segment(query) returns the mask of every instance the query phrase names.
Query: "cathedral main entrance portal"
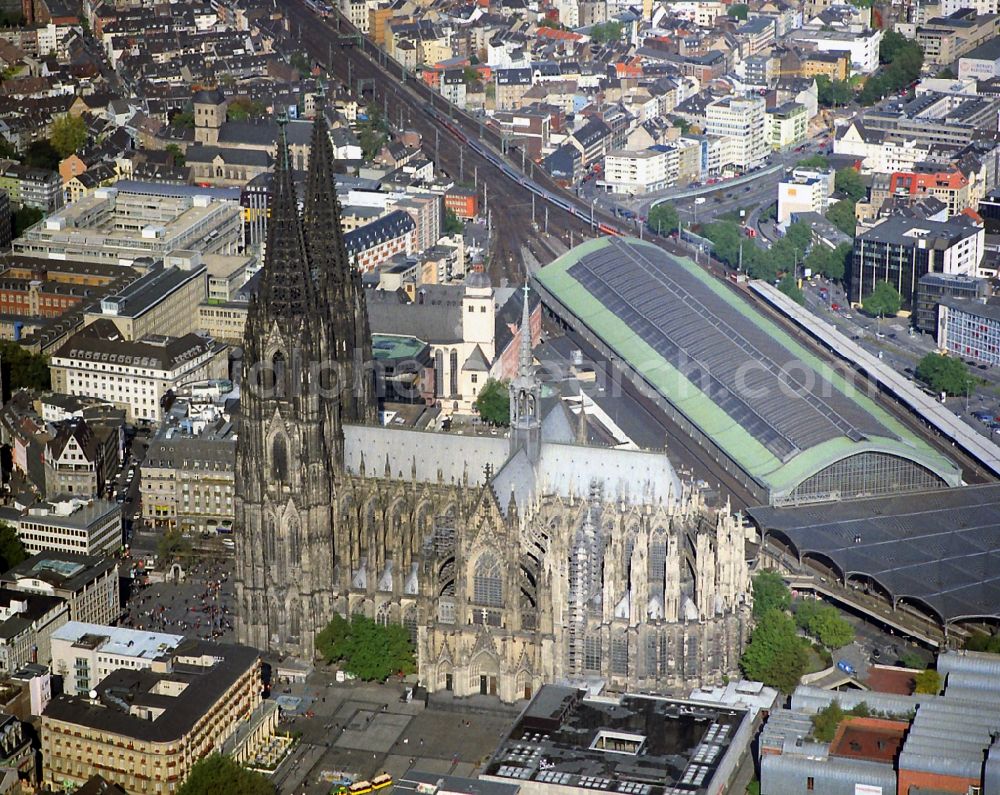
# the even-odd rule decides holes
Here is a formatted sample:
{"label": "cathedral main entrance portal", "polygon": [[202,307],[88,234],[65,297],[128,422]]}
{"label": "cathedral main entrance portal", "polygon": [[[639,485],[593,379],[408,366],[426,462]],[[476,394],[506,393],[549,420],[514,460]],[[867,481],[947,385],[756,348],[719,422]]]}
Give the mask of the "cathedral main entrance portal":
{"label": "cathedral main entrance portal", "polygon": [[498,695],[498,677],[496,676],[480,675],[480,695]]}

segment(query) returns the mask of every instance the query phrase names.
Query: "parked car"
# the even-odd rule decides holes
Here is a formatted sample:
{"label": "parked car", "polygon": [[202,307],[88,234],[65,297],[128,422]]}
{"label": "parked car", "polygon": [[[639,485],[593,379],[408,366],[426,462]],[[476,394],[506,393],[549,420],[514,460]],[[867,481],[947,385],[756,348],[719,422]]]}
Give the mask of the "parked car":
{"label": "parked car", "polygon": [[837,668],[843,672],[847,674],[852,676],[856,674],[857,672],[853,665],[851,665],[848,661],[844,660],[839,660],[837,663]]}

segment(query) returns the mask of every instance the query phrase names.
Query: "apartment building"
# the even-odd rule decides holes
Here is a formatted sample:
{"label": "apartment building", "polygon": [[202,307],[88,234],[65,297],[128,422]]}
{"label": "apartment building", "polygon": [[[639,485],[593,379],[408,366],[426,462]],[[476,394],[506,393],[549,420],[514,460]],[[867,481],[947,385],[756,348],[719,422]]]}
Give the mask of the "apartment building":
{"label": "apartment building", "polygon": [[58,172],[28,166],[9,160],[0,160],[0,188],[7,192],[11,204],[15,207],[29,207],[38,209],[45,213],[51,213],[62,207],[64,202],[63,187]]}
{"label": "apartment building", "polygon": [[45,445],[45,493],[50,497],[65,495],[81,497],[102,496],[113,478],[119,457],[121,429],[109,424],[98,423],[90,424],[81,417],[52,423],[53,436]]}
{"label": "apartment building", "polygon": [[17,521],[18,535],[29,555],[54,551],[80,555],[111,554],[119,551],[123,542],[121,505],[113,501],[101,499],[72,499],[54,503],[44,503],[28,508]]}
{"label": "apartment building", "polygon": [[68,606],[62,599],[0,588],[0,675],[9,675],[30,663],[48,664],[50,657],[50,638],[53,631],[65,624],[69,617]]}
{"label": "apartment building", "polygon": [[882,29],[853,30],[844,28],[840,29],[802,28],[791,33],[789,38],[795,42],[820,52],[849,53],[851,74],[868,75],[874,73],[879,64],[879,49],[883,34]]}
{"label": "apartment building", "polygon": [[937,344],[939,351],[945,351],[964,360],[970,359],[992,366],[1000,364],[1000,301],[994,298],[982,300],[944,297],[938,303]]}
{"label": "apartment building", "polygon": [[114,671],[121,669],[135,670],[166,669],[170,660],[170,654],[184,641],[184,636],[118,627],[88,622],[69,621],[54,632],[51,637],[52,671],[63,677],[63,692],[69,695],[85,695]]}
{"label": "apartment building", "polygon": [[162,401],[167,392],[198,381],[228,377],[227,347],[197,334],[172,337],[150,334],[134,341],[126,340],[109,318],[102,318],[86,326],[66,342],[50,360],[53,390],[68,394],[92,396],[122,408],[130,422],[144,421],[158,423],[162,417]]}
{"label": "apartment building", "polygon": [[766,134],[766,105],[763,97],[751,96],[745,97],[727,96],[708,104],[706,108],[706,130],[707,135],[729,138],[730,144],[723,158],[726,162],[719,164],[723,169],[729,166],[742,170],[754,168],[762,164],[769,150]]}
{"label": "apartment building", "polygon": [[3,573],[0,577],[3,587],[14,591],[58,598],[65,602],[68,608],[69,620],[103,624],[116,623],[120,617],[120,595],[119,566],[116,558],[106,555],[87,555],[49,550],[33,556]]}
{"label": "apartment building", "polygon": [[596,184],[611,193],[629,195],[636,195],[663,189],[675,183],[678,171],[678,155],[676,147],[662,146],[639,151],[619,150],[612,150],[605,156],[603,177]]}
{"label": "apartment building", "polygon": [[344,241],[348,256],[361,271],[370,271],[398,253],[413,254],[416,250],[416,225],[410,215],[403,210],[396,210],[370,223],[344,235]]}
{"label": "apartment building", "polygon": [[162,670],[118,668],[94,687],[96,698],[63,694],[55,697],[45,709],[41,719],[43,782],[51,786],[80,785],[95,773],[131,792],[166,795],[175,791],[197,761],[213,751],[227,753],[239,762],[253,760],[254,752],[273,737],[278,715],[275,702],[262,703],[261,663],[258,652],[250,647],[186,640],[172,649]]}
{"label": "apartment building", "polygon": [[792,102],[788,102],[767,110],[765,115],[766,121],[765,135],[771,149],[775,151],[797,145],[807,138],[808,116],[806,107],[800,103]]}

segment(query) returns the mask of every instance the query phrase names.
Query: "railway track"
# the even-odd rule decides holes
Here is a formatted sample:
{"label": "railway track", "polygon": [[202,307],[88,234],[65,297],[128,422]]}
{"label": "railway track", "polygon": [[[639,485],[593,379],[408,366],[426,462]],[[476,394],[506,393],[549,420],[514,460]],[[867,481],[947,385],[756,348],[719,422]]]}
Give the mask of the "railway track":
{"label": "railway track", "polygon": [[[492,220],[489,272],[496,281],[521,282],[526,276],[522,253],[526,249],[541,266],[555,258],[563,249],[598,235],[594,225],[580,216],[590,214],[592,209],[561,189],[540,169],[532,167],[529,181],[560,200],[555,207],[550,201],[532,201],[532,194],[511,162],[505,170],[476,151],[466,143],[475,138],[498,152],[502,147],[501,135],[477,119],[455,108],[441,95],[406,71],[334,10],[335,25],[319,18],[300,0],[285,1],[291,33],[297,33],[306,53],[359,95],[365,86],[371,86],[373,104],[381,106],[388,123],[419,131],[425,152],[434,159],[436,165],[458,182],[474,174],[483,184],[482,194]],[[880,403],[894,415],[960,464],[971,482],[993,481],[977,463],[934,433],[895,400],[880,395]],[[701,265],[757,309],[803,339],[786,318],[778,315],[766,303],[729,281],[725,265],[705,255]],[[675,256],[691,257],[692,249],[673,240],[649,233],[649,240]],[[601,210],[593,210],[593,220],[618,234],[634,233],[618,219]],[[448,116],[448,127],[457,127],[466,140],[456,137],[430,114],[427,107]],[[810,340],[802,340],[825,360],[837,364],[839,360]],[[733,486],[722,469],[711,473],[722,485]],[[673,434],[675,443],[681,442],[680,435]]]}

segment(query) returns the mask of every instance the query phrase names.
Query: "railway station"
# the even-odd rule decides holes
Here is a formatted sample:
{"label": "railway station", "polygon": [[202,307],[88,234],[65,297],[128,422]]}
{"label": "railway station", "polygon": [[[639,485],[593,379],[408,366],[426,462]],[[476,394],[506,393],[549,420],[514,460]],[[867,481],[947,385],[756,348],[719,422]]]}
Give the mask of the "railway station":
{"label": "railway station", "polygon": [[784,505],[923,491],[959,486],[962,481],[960,468],[856,387],[847,372],[838,372],[688,259],[670,254],[653,244],[630,238],[606,237],[579,245],[539,271],[535,280],[549,315],[561,326],[579,335],[603,355],[613,358],[626,377],[761,504]]}

